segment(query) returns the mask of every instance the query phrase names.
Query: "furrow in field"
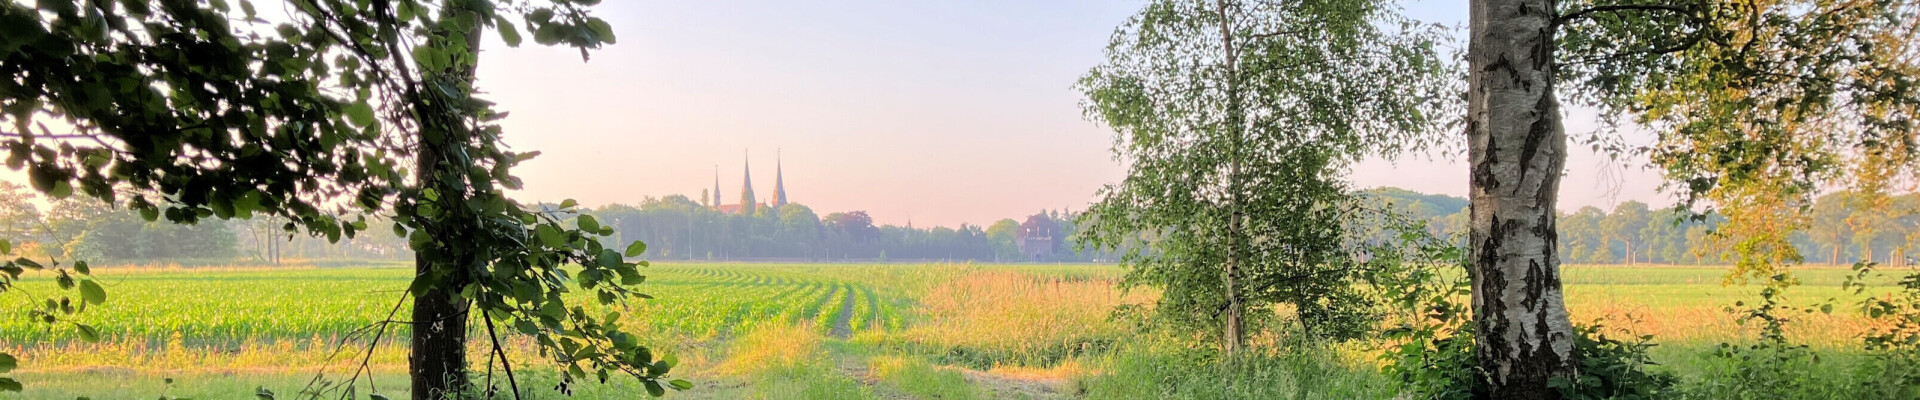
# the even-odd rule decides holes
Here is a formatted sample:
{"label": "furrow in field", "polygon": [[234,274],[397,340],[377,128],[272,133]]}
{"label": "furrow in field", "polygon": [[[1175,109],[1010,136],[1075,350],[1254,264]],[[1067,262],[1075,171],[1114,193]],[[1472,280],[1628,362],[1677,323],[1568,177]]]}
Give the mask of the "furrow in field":
{"label": "furrow in field", "polygon": [[827,292],[815,298],[804,308],[800,310],[800,312],[793,315],[791,320],[795,323],[805,320],[812,320],[819,316],[821,311],[832,298],[834,294],[839,293],[840,285],[834,284],[827,284]]}
{"label": "furrow in field", "polygon": [[861,321],[862,329],[871,329],[882,325],[880,321],[884,316],[883,310],[881,309],[878,297],[870,287],[862,287],[868,304],[868,311],[866,317]]}
{"label": "furrow in field", "polygon": [[855,290],[850,287],[845,291],[844,300],[842,301],[832,326],[831,336],[841,339],[846,339],[851,335],[852,331],[851,322],[855,305]]}

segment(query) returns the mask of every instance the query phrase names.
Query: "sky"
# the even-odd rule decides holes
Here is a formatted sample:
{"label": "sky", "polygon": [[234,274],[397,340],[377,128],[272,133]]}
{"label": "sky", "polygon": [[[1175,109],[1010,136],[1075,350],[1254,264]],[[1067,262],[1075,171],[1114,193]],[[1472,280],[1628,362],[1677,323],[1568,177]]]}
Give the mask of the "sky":
{"label": "sky", "polygon": [[[587,204],[636,203],[649,196],[684,194],[696,200],[718,180],[726,203],[738,202],[743,165],[750,162],[757,195],[764,202],[772,194],[776,153],[783,167],[788,198],[822,213],[864,209],[879,223],[927,225],[985,224],[1046,209],[1085,209],[1101,186],[1123,179],[1126,168],[1111,156],[1112,131],[1085,119],[1073,82],[1101,60],[1112,30],[1141,7],[1139,1],[723,1],[652,0],[605,2],[595,11],[613,25],[620,43],[594,53],[590,62],[582,62],[576,51],[527,45],[507,50],[497,39],[485,47],[480,74],[481,87],[508,112],[506,141],[520,150],[541,150],[544,155],[516,169],[527,185],[521,199],[548,201],[573,198]],[[1669,197],[1657,193],[1658,175],[1643,168],[1644,160],[1613,161],[1578,148],[1571,155],[1561,194],[1562,209],[1610,205],[1627,199],[1670,205]],[[1468,171],[1463,153],[1418,156],[1394,162],[1371,160],[1356,166],[1351,177],[1357,187],[1392,186],[1465,197]],[[1466,19],[1466,0],[1427,0],[1407,5],[1407,14],[1423,20],[1461,27]],[[1569,133],[1593,128],[1591,113],[1573,109],[1567,123]]]}
{"label": "sky", "polygon": [[[773,191],[776,159],[782,164],[788,198],[821,214],[864,209],[877,223],[952,226],[1023,217],[1044,209],[1085,209],[1101,186],[1121,180],[1127,171],[1110,153],[1113,131],[1085,119],[1074,81],[1101,61],[1111,31],[1141,7],[1142,1],[1027,0],[917,1],[877,0],[778,1],[629,0],[603,2],[594,12],[611,23],[620,41],[583,62],[577,50],[534,45],[510,48],[494,36],[483,47],[478,87],[512,115],[504,121],[508,145],[544,153],[514,170],[527,184],[515,197],[524,201],[578,200],[585,204],[638,203],[646,198],[682,194],[697,200],[717,182],[727,204],[739,201],[742,171],[750,161],[758,199],[768,201]],[[1560,198],[1563,211],[1635,199],[1663,206],[1672,200],[1656,192],[1658,175],[1644,168],[1645,160],[1612,161],[1582,149],[1572,151]],[[1394,162],[1371,160],[1354,166],[1350,180],[1359,188],[1390,186],[1465,197],[1468,171],[1462,153],[1421,155]],[[1467,0],[1420,0],[1406,5],[1410,17],[1464,27]],[[1569,133],[1593,128],[1592,112],[1575,109],[1567,120]]]}

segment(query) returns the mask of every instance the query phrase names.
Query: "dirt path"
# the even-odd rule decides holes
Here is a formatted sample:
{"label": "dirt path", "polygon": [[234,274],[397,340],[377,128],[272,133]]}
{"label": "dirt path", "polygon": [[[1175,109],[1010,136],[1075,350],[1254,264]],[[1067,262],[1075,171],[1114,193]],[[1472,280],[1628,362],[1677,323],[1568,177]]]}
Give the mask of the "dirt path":
{"label": "dirt path", "polygon": [[956,367],[973,386],[984,389],[988,392],[989,398],[1000,399],[1029,399],[1044,400],[1073,398],[1071,394],[1060,392],[1066,385],[1066,381],[1062,379],[1038,378],[1009,376]]}
{"label": "dirt path", "polygon": [[851,336],[851,327],[852,313],[855,306],[855,292],[851,286],[845,292],[844,299],[840,307],[839,313],[831,330],[831,336],[838,339],[845,339]]}

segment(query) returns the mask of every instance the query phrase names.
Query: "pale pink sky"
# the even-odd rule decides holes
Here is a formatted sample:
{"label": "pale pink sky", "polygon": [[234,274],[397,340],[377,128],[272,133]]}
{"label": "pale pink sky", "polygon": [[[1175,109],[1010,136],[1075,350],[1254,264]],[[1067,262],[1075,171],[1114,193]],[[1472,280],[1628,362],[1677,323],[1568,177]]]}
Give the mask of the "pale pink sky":
{"label": "pale pink sky", "polygon": [[[985,224],[1046,209],[1084,209],[1100,186],[1123,178],[1126,169],[1110,157],[1111,131],[1083,119],[1074,81],[1098,62],[1111,31],[1140,6],[1140,1],[1054,1],[996,0],[931,2],[879,0],[813,1],[727,1],[651,0],[604,2],[595,12],[613,25],[620,41],[583,64],[576,51],[527,44],[510,50],[495,37],[484,48],[479,86],[508,112],[506,141],[518,150],[539,150],[545,154],[515,170],[528,183],[518,199],[544,201],[574,198],[586,204],[637,203],[647,196],[682,194],[695,198],[714,185],[716,164],[726,201],[738,202],[743,153],[750,151],[756,192],[764,202],[773,192],[775,151],[783,152],[788,197],[821,213],[865,209],[878,223],[927,225]],[[1641,168],[1644,159],[1613,163],[1582,148],[1574,149],[1562,187],[1562,210],[1634,199],[1662,205],[1672,202],[1655,191],[1659,176]],[[1467,171],[1461,153],[1391,162],[1369,161],[1356,167],[1352,179],[1358,187],[1395,186],[1423,192],[1465,196]],[[1456,26],[1465,20],[1466,0],[1424,0],[1407,6],[1414,17]],[[1570,133],[1591,129],[1593,117],[1577,110],[1567,119]],[[0,169],[0,177],[23,183],[21,174]]]}
{"label": "pale pink sky", "polygon": [[[572,50],[529,47],[488,52],[482,63],[481,85],[513,115],[506,121],[511,145],[545,152],[518,170],[528,185],[523,197],[541,200],[577,199],[585,203],[637,202],[645,196],[684,194],[694,198],[713,185],[716,164],[727,202],[737,202],[744,151],[751,151],[755,189],[763,201],[772,192],[775,149],[783,153],[789,198],[822,213],[865,209],[880,223],[928,225],[983,224],[1044,209],[1084,209],[1100,186],[1123,178],[1125,169],[1110,157],[1111,131],[1083,119],[1073,82],[1099,61],[1110,31],[1139,7],[1138,2],[1082,1],[1044,2],[1020,1],[915,2],[875,1],[787,2],[638,1],[605,3],[597,11],[614,25],[620,42],[583,63]],[[1654,191],[1658,176],[1623,163],[1610,165],[1583,148],[1574,152],[1563,188],[1562,207],[1603,206],[1628,199],[1670,204]],[[1399,163],[1367,162],[1355,168],[1353,179],[1359,187],[1390,185],[1426,192],[1465,196],[1467,169],[1462,162],[1406,160]],[[1409,6],[1416,17],[1452,24],[1464,19],[1465,0],[1431,0]],[[1574,115],[1568,130],[1590,129],[1591,117]]]}

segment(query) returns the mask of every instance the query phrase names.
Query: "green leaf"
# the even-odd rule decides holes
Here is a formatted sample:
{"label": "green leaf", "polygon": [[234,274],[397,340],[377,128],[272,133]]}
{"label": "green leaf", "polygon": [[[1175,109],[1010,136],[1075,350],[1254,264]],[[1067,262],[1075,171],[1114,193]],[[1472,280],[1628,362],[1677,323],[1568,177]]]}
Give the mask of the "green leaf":
{"label": "green leaf", "polygon": [[21,383],[11,378],[0,377],[0,392],[21,392],[24,388]]}
{"label": "green leaf", "polygon": [[565,237],[556,229],[552,225],[546,224],[536,225],[535,234],[546,247],[559,248],[565,245]]}
{"label": "green leaf", "polygon": [[623,264],[624,260],[622,259],[621,254],[611,249],[604,249],[597,255],[596,262],[603,268],[610,268]]}
{"label": "green leaf", "polygon": [[100,340],[99,332],[94,328],[85,324],[74,323],[80,338],[88,342],[99,342]]}
{"label": "green leaf", "polygon": [[83,261],[76,261],[74,265],[74,270],[82,274],[90,275],[90,267],[87,262],[82,260]]}
{"label": "green leaf", "polygon": [[448,57],[445,53],[434,47],[430,46],[418,46],[413,49],[412,55],[415,62],[422,70],[433,71],[442,70],[448,66]]}
{"label": "green leaf", "polygon": [[377,393],[375,394],[370,394],[369,396],[370,400],[390,400],[390,398],[386,396]]}
{"label": "green leaf", "polygon": [[72,195],[72,189],[73,189],[70,182],[64,179],[54,182],[52,190],[47,194],[54,199],[63,199]]}
{"label": "green leaf", "polygon": [[361,101],[348,106],[344,111],[352,124],[361,127],[366,127],[373,123],[374,119],[374,111],[368,103]]}
{"label": "green leaf", "polygon": [[621,270],[621,281],[622,285],[627,285],[629,286],[642,284],[646,281],[647,277],[629,269],[630,270]]}
{"label": "green leaf", "polygon": [[522,42],[522,38],[519,34],[516,27],[504,18],[496,16],[496,24],[499,34],[509,47],[517,47]]}
{"label": "green leaf", "polygon": [[0,353],[0,373],[4,373],[9,372],[17,368],[18,363],[16,358],[10,354]]}
{"label": "green leaf", "polygon": [[107,297],[105,290],[93,280],[88,279],[80,281],[79,287],[83,300],[88,303],[97,305],[104,303]]}
{"label": "green leaf", "polygon": [[534,39],[537,44],[546,45],[553,45],[558,43],[565,37],[560,25],[552,23],[541,23],[534,31]]}
{"label": "green leaf", "polygon": [[11,242],[0,238],[0,254],[10,254],[12,247]]}
{"label": "green leaf", "polygon": [[263,400],[272,400],[277,399],[275,395],[272,391],[268,389],[263,386],[257,386],[255,394],[256,398]]}
{"label": "green leaf", "polygon": [[591,216],[592,215],[583,214],[578,216],[576,222],[579,230],[593,232],[599,231],[600,226],[597,220]]}
{"label": "green leaf", "polygon": [[589,18],[586,22],[588,28],[592,30],[597,35],[601,41],[610,44],[616,43],[616,37],[610,25],[605,21],[599,18]]}
{"label": "green leaf", "polygon": [[625,257],[637,257],[645,253],[647,247],[645,243],[636,240],[627,247],[625,251]]}
{"label": "green leaf", "polygon": [[668,384],[672,387],[678,390],[687,390],[692,388],[693,384],[688,381],[680,379],[676,379],[669,382]]}
{"label": "green leaf", "polygon": [[648,394],[654,397],[660,397],[665,395],[665,388],[661,386],[658,382],[652,380],[643,381]]}

